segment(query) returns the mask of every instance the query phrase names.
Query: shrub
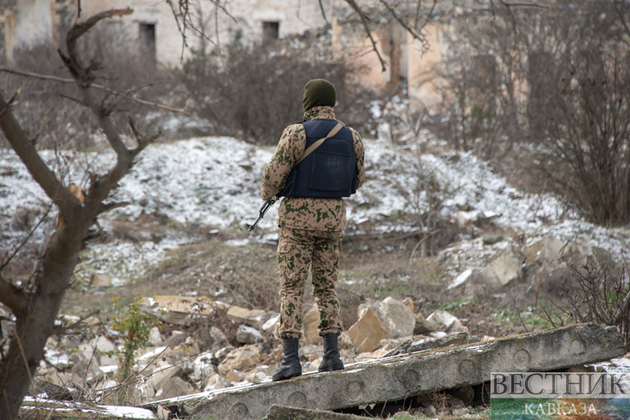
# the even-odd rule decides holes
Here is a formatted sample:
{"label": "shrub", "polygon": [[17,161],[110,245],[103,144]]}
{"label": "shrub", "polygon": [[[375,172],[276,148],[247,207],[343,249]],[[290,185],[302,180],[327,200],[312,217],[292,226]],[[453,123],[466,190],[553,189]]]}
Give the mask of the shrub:
{"label": "shrub", "polygon": [[349,76],[355,69],[343,62],[330,62],[325,58],[311,52],[285,47],[279,44],[263,46],[257,45],[245,46],[237,35],[227,49],[222,59],[216,54],[208,54],[202,51],[197,52],[184,64],[181,77],[197,104],[197,112],[212,124],[217,134],[239,137],[249,142],[270,145],[276,144],[284,128],[289,124],[302,120],[302,97],[305,83],[312,78],[325,78],[334,84],[338,95],[338,105],[335,110],[345,123],[360,130],[369,130],[372,124],[369,110],[372,94],[368,91],[350,83]]}

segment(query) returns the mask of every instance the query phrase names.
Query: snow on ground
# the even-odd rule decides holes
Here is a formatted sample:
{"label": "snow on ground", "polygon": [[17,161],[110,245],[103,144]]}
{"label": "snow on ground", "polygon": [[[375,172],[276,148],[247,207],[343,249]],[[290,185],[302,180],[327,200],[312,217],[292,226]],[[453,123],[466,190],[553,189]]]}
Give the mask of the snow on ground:
{"label": "snow on ground", "polygon": [[[413,148],[400,149],[383,140],[365,140],[367,182],[348,202],[349,234],[353,234],[353,227],[370,220],[375,231],[418,229],[394,216],[401,212],[412,213],[426,211],[431,200],[439,205],[442,215],[454,220],[459,209],[465,206],[471,210],[459,215],[467,218],[492,217],[495,224],[525,235],[526,244],[532,243],[550,233],[567,242],[580,236],[589,240],[591,245],[609,249],[617,258],[628,257],[628,230],[597,227],[566,215],[560,221],[561,205],[551,196],[525,194],[510,186],[485,163],[470,153],[446,152],[439,154],[420,154]],[[272,156],[273,147],[257,147],[229,137],[203,137],[169,143],[153,144],[144,151],[131,171],[121,182],[112,199],[132,202],[128,206],[108,212],[100,219],[121,219],[133,221],[143,214],[161,215],[181,224],[198,224],[212,230],[241,226],[254,221],[262,204],[260,197],[260,181],[264,167]],[[32,227],[37,221],[37,217],[28,218],[23,214],[42,214],[50,202],[12,151],[0,148],[0,249],[9,249],[25,236],[23,219]],[[93,246],[82,261],[81,268],[96,270],[108,269],[113,278],[130,279],[161,259],[166,247],[186,242],[185,236],[164,239],[160,244],[136,245],[117,243]],[[64,181],[86,185],[86,170],[102,173],[114,163],[115,155],[111,152],[82,154],[70,153],[60,158],[51,151],[42,151],[42,158],[52,169],[65,174]],[[477,239],[456,244],[447,251],[462,256],[462,261],[453,270],[453,277],[481,262],[509,244],[505,241],[491,247]],[[259,224],[260,229],[254,237],[261,241],[273,240],[278,207],[276,204]],[[56,211],[53,207],[48,220],[35,236],[40,242],[53,231]],[[427,181],[439,186],[437,196],[428,197],[424,187]],[[228,244],[238,246],[249,243],[243,239]]]}

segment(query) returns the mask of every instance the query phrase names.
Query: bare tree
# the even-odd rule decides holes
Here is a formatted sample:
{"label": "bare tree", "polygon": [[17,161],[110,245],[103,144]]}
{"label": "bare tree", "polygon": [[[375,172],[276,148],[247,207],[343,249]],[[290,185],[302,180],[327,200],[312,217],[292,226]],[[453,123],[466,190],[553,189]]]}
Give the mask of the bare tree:
{"label": "bare tree", "polygon": [[105,175],[93,175],[83,204],[45,163],[13,114],[11,107],[14,98],[6,100],[0,95],[0,128],[13,149],[28,169],[31,175],[58,209],[64,222],[58,230],[53,233],[30,281],[20,286],[0,274],[0,301],[12,311],[16,319],[15,327],[8,352],[0,362],[0,419],[15,419],[36,369],[43,357],[43,351],[47,338],[54,332],[54,323],[89,228],[99,214],[111,208],[105,200],[121,179],[130,170],[136,157],[156,136],[148,137],[138,133],[131,119],[129,123],[136,136],[137,144],[132,149],[126,146],[112,118],[114,110],[94,87],[95,76],[94,66],[85,64],[80,56],[77,44],[80,38],[102,19],[131,14],[131,9],[102,12],[72,26],[67,35],[65,53],[60,54],[81,95],[79,101],[91,110],[117,157],[117,161]]}

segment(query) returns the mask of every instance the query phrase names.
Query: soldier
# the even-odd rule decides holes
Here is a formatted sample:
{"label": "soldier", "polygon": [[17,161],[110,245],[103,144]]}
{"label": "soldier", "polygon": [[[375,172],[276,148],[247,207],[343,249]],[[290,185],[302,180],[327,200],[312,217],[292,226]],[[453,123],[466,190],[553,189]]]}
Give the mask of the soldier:
{"label": "soldier", "polygon": [[339,269],[338,264],[342,232],[346,225],[346,206],[342,197],[349,197],[365,181],[364,160],[364,147],[360,135],[353,129],[346,127],[335,119],[336,90],[330,82],[322,79],[313,79],[306,84],[303,98],[304,122],[286,127],[273,156],[263,175],[261,194],[263,200],[269,200],[275,196],[284,197],[280,205],[277,223],[279,228],[278,260],[281,278],[280,336],[283,340],[284,358],[272,380],[277,381],[299,376],[302,372],[298,354],[299,337],[301,337],[303,296],[309,269],[311,270],[314,294],[320,315],[319,333],[324,339],[324,358],[319,368],[320,372],[344,369],[338,350],[338,336],[342,330],[337,294],[335,288]]}

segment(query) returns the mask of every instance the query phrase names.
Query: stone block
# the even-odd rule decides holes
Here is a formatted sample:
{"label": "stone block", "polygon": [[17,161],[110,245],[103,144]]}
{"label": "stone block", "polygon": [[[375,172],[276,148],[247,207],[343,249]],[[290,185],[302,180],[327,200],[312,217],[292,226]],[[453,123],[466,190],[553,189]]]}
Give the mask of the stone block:
{"label": "stone block", "polygon": [[307,344],[321,344],[323,340],[319,333],[318,327],[321,321],[319,312],[316,305],[313,305],[303,318],[303,333],[302,340]]}
{"label": "stone block", "polygon": [[218,367],[219,373],[225,376],[229,372],[232,370],[237,370],[242,372],[247,371],[261,362],[261,358],[260,351],[256,345],[251,344],[233,350],[226,355],[224,359]]}
{"label": "stone block", "polygon": [[259,331],[255,328],[243,324],[239,326],[236,335],[236,339],[239,343],[248,344],[253,344],[261,342],[264,342],[264,339]]}
{"label": "stone block", "polygon": [[347,332],[350,338],[356,347],[359,353],[374,351],[381,340],[387,337],[387,330],[376,313],[372,308],[367,308],[363,313],[359,320],[355,324],[349,328]]}
{"label": "stone block", "polygon": [[480,275],[482,284],[489,290],[495,290],[504,286],[519,276],[521,265],[521,259],[509,248],[500,253],[498,257],[491,262],[481,271]]}

